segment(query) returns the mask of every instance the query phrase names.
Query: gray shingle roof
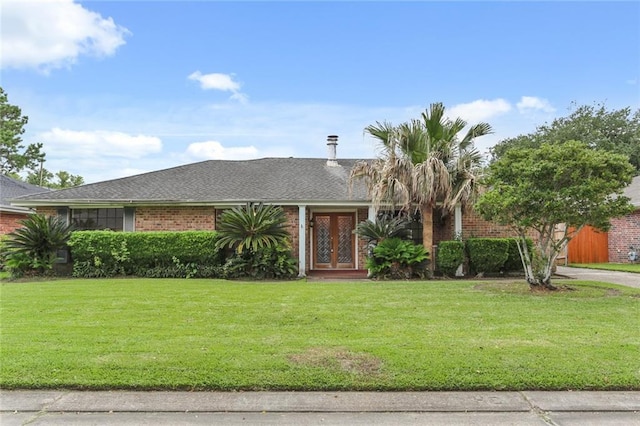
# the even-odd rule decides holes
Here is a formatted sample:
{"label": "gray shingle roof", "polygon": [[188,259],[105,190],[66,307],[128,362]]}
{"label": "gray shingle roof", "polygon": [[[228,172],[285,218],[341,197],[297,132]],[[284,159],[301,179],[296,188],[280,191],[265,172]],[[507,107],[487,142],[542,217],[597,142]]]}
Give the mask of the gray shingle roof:
{"label": "gray shingle roof", "polygon": [[37,200],[51,204],[57,201],[68,203],[86,203],[110,201],[168,203],[199,203],[263,201],[268,202],[330,202],[367,201],[362,185],[354,186],[353,194],[349,194],[348,175],[356,160],[350,159],[338,160],[339,167],[327,165],[326,159],[276,158],[265,158],[256,160],[236,161],[213,160],[190,164],[119,179],[100,182],[43,194],[26,196],[14,201],[19,204],[24,202],[33,206]]}
{"label": "gray shingle roof", "polygon": [[41,187],[24,182],[2,175],[0,175],[0,209],[8,211],[28,211],[30,210],[10,205],[10,200],[21,196],[46,192],[51,192],[49,189]]}
{"label": "gray shingle roof", "polygon": [[624,195],[630,198],[632,203],[635,207],[640,208],[640,176],[635,176],[630,185],[624,189]]}

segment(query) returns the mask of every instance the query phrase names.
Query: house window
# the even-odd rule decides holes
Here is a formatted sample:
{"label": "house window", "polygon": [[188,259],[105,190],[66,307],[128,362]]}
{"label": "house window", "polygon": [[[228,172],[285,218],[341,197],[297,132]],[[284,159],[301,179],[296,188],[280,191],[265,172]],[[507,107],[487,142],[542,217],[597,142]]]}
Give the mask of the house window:
{"label": "house window", "polygon": [[72,209],[71,214],[71,221],[75,228],[79,230],[104,230],[109,229],[115,231],[122,231],[124,222],[124,208],[97,208],[95,209]]}

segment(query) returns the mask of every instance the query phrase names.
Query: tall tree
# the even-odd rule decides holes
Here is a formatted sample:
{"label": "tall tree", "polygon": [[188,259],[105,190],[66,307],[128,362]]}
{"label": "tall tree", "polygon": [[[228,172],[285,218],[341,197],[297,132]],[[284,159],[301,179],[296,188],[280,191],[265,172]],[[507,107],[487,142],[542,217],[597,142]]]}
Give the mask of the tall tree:
{"label": "tall tree", "polygon": [[[22,140],[25,126],[28,122],[28,117],[22,114],[22,110],[17,106],[9,104],[7,95],[0,86],[0,173],[37,185],[57,189],[81,185],[85,182],[80,175],[73,175],[65,171],[59,171],[55,174],[43,168],[46,156],[42,143],[32,143],[25,146]],[[58,180],[53,180],[54,176]],[[26,178],[22,177],[26,174]]]}
{"label": "tall tree", "polygon": [[[476,209],[485,219],[508,225],[515,231],[519,239],[519,248],[527,281],[532,288],[543,288],[554,289],[551,280],[553,266],[559,254],[584,225],[590,225],[603,230],[610,228],[610,218],[629,213],[632,209],[629,199],[621,195],[623,190],[631,181],[633,169],[626,156],[602,150],[592,149],[582,142],[569,141],[564,143],[544,144],[538,148],[511,149],[490,165],[486,182],[489,189],[477,200]],[[534,252],[530,254],[525,239],[533,233],[535,243]]]}
{"label": "tall tree", "polygon": [[587,105],[579,106],[568,116],[555,119],[552,123],[538,126],[534,132],[501,141],[491,149],[493,160],[500,158],[509,150],[523,148],[538,148],[544,143],[560,143],[572,140],[580,140],[592,149],[600,149],[626,155],[636,170],[636,174],[640,174],[640,110],[632,111],[629,107],[616,110],[607,110],[604,104],[593,106]]}
{"label": "tall tree", "polygon": [[29,172],[25,180],[31,184],[54,189],[61,189],[78,186],[84,184],[84,180],[82,176],[71,174],[65,171],[59,171],[54,174],[45,168],[41,168],[38,172]]}
{"label": "tall tree", "polygon": [[8,97],[4,90],[0,86],[0,173],[7,175],[11,174],[15,175],[26,169],[35,169],[44,159],[45,155],[42,150],[42,143],[33,143],[25,146],[22,141],[22,135],[25,131],[24,127],[28,121],[28,117],[22,115],[21,109],[17,106],[8,103]]}
{"label": "tall tree", "polygon": [[423,227],[423,243],[425,248],[431,252],[433,240],[433,210],[437,203],[441,203],[446,211],[452,211],[457,203],[467,203],[476,196],[482,158],[474,145],[475,138],[491,133],[491,126],[485,122],[471,126],[461,139],[459,136],[468,125],[462,118],[448,119],[445,115],[445,108],[442,103],[433,103],[428,110],[422,113],[421,117],[396,126],[386,122],[368,126],[365,131],[378,140],[382,147],[382,156],[370,162],[360,162],[351,170],[350,181],[363,179],[373,203],[377,207],[387,204],[398,206],[404,210],[416,209],[420,210]]}

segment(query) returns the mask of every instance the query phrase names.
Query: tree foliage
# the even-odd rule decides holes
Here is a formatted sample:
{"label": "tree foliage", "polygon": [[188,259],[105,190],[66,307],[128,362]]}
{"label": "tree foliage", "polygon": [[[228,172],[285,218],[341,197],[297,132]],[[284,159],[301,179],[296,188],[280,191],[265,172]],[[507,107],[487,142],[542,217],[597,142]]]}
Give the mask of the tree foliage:
{"label": "tree foliage", "polygon": [[23,170],[28,169],[35,169],[45,157],[41,143],[33,143],[25,146],[22,140],[22,135],[25,131],[24,127],[28,121],[28,117],[22,115],[21,109],[17,106],[8,103],[8,96],[0,86],[0,173],[6,175],[19,173]]}
{"label": "tree foliage", "polygon": [[508,150],[526,148],[538,148],[544,143],[560,143],[572,140],[580,140],[591,148],[604,150],[625,155],[636,170],[636,174],[640,173],[640,110],[632,111],[629,107],[616,110],[607,110],[604,104],[594,106],[584,105],[576,108],[569,116],[555,119],[551,124],[547,124],[537,127],[535,132],[503,140],[491,149],[491,153],[494,160],[503,157]]}
{"label": "tree foliage", "polygon": [[[551,287],[551,273],[556,258],[575,234],[586,224],[605,230],[610,227],[610,218],[627,214],[632,208],[627,197],[621,195],[623,190],[631,181],[633,170],[626,156],[602,150],[592,149],[582,142],[570,141],[562,143],[543,144],[538,148],[511,149],[490,165],[486,183],[489,189],[479,199],[476,208],[485,219],[512,226],[520,240],[519,246],[527,280],[531,286]],[[531,254],[525,239],[532,231],[535,236],[536,243]]]}
{"label": "tree foliage", "polygon": [[70,174],[68,171],[59,171],[55,174],[43,168],[37,172],[29,172],[25,180],[31,184],[54,189],[61,189],[84,185],[84,180],[82,176]]}
{"label": "tree foliage", "polygon": [[[20,180],[24,180],[32,184],[55,189],[59,189],[82,185],[85,180],[80,176],[71,174],[65,171],[59,171],[55,174],[42,167],[46,156],[42,143],[33,143],[27,144],[23,143],[22,136],[25,131],[25,127],[28,122],[28,116],[22,114],[22,110],[18,106],[9,104],[7,95],[1,86],[0,89],[0,173]],[[26,172],[26,179],[22,178]]]}

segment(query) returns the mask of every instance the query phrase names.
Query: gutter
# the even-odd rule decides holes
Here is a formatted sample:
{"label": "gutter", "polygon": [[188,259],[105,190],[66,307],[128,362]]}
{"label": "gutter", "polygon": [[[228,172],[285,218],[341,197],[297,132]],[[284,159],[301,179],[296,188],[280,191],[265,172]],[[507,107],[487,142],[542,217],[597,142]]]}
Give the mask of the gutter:
{"label": "gutter", "polygon": [[25,207],[21,207],[5,206],[4,205],[0,207],[0,212],[12,213],[23,214],[32,214],[36,212],[32,209],[30,209]]}

